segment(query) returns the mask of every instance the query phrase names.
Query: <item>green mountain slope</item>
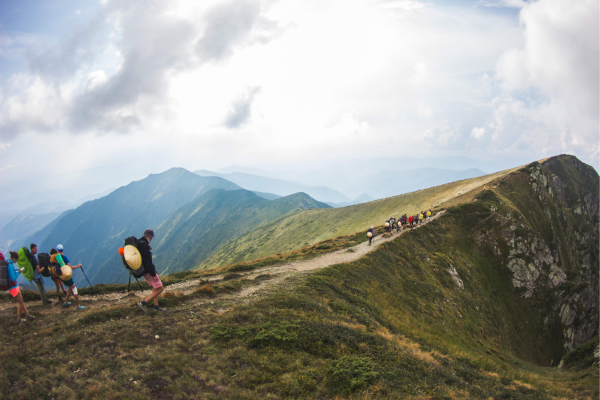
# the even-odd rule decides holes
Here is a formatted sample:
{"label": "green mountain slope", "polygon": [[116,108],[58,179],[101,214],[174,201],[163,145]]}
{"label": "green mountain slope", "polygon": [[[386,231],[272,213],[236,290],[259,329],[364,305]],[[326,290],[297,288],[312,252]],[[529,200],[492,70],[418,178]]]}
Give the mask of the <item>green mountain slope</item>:
{"label": "green mountain slope", "polygon": [[[128,275],[120,263],[110,262],[125,237],[134,235],[139,237],[147,227],[155,228],[170,215],[202,193],[215,188],[226,189],[240,189],[237,185],[217,177],[202,177],[180,168],[175,168],[160,174],[152,174],[142,180],[131,183],[114,191],[105,197],[85,203],[76,209],[66,213],[53,223],[52,229],[37,243],[41,251],[47,252],[60,243],[64,245],[65,251],[72,263],[82,263],[91,282],[115,282],[126,279]],[[83,276],[76,274],[76,278],[81,281]]]}
{"label": "green mountain slope", "polygon": [[[27,305],[39,317],[34,321],[14,326],[14,309],[0,311],[0,340],[10,344],[17,328],[24,339],[43,333],[45,339],[8,346],[4,354],[15,362],[0,364],[0,380],[5,398],[37,398],[48,392],[75,398],[172,398],[435,399],[598,399],[598,302],[599,240],[598,173],[574,157],[562,156],[534,163],[499,177],[484,189],[449,199],[452,204],[439,218],[395,238],[355,261],[307,273],[296,271],[262,273],[255,278],[228,276],[219,281],[201,282],[186,293],[167,292],[159,301],[172,312],[146,314],[137,308],[135,296],[117,301],[87,301],[85,313],[53,312],[46,308]],[[239,290],[253,286],[268,287],[242,299]],[[37,384],[28,384],[33,365]]]}
{"label": "green mountain slope", "polygon": [[420,211],[464,201],[469,192],[479,190],[485,185],[508,174],[514,170],[508,170],[492,174],[451,183],[427,189],[357,205],[332,209],[317,209],[304,211],[273,222],[257,230],[248,233],[229,243],[204,262],[198,264],[197,268],[202,269],[265,257],[271,254],[293,250],[339,236],[352,234],[359,231],[365,231],[372,225],[380,225],[392,215],[397,217],[403,214],[413,215]]}
{"label": "green mountain slope", "polygon": [[212,190],[199,196],[176,212],[159,226],[156,231],[157,238],[153,244],[156,264],[161,273],[171,273],[191,269],[230,240],[253,229],[258,229],[267,222],[298,211],[316,208],[329,208],[327,204],[320,203],[302,192],[273,200],[267,200],[247,190]]}

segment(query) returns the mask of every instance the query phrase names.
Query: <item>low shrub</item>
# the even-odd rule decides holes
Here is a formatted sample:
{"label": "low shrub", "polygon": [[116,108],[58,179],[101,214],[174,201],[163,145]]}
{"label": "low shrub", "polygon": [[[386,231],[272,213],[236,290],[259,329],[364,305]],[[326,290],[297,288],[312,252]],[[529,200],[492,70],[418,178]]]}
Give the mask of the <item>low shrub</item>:
{"label": "low shrub", "polygon": [[203,285],[195,290],[194,293],[204,296],[209,297],[214,297],[216,293],[214,289],[211,285]]}

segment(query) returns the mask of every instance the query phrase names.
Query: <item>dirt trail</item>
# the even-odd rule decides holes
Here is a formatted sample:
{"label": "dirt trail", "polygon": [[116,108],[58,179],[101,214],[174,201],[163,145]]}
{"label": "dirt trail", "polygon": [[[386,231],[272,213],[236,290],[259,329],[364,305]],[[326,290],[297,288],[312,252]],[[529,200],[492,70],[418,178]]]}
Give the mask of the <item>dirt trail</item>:
{"label": "dirt trail", "polygon": [[[444,214],[443,210],[432,217],[426,222],[411,228],[406,228],[388,237],[376,236],[370,246],[367,241],[356,246],[325,254],[312,259],[294,262],[287,264],[260,268],[247,273],[240,273],[243,278],[252,279],[259,275],[266,274],[277,275],[275,279],[266,280],[255,286],[250,287],[229,295],[221,295],[238,298],[245,298],[251,296],[260,291],[280,284],[293,273],[306,273],[310,271],[321,269],[337,264],[351,262],[356,260],[385,243],[395,239],[409,231],[419,228]],[[80,300],[86,302],[110,302],[114,304],[119,304],[132,302],[132,297],[123,292],[101,294],[97,296],[80,296]],[[165,291],[189,293],[200,285],[200,280],[194,279],[167,286]],[[144,298],[150,294],[151,290],[145,290],[141,292],[137,291],[135,293],[138,298]],[[12,302],[6,302],[0,305],[0,311],[15,306]],[[35,311],[47,310],[51,313],[59,311],[63,307],[56,306]],[[208,281],[217,281],[222,279],[224,275],[218,275],[207,278]],[[132,289],[136,291],[137,283],[132,283]]]}

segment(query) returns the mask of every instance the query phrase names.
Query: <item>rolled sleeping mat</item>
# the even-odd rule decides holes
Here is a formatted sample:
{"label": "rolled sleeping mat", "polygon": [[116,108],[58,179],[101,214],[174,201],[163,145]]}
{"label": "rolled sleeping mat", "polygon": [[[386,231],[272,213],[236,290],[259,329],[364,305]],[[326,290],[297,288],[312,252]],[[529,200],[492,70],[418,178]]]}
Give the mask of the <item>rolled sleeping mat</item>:
{"label": "rolled sleeping mat", "polygon": [[65,266],[64,260],[63,259],[61,255],[57,253],[55,256],[56,261],[61,267]]}
{"label": "rolled sleeping mat", "polygon": [[373,235],[372,232],[369,231],[367,234],[367,235],[370,239]]}
{"label": "rolled sleeping mat", "polygon": [[385,225],[385,227],[389,227],[390,226],[389,222],[386,222]]}
{"label": "rolled sleeping mat", "polygon": [[67,265],[63,265],[62,267],[61,265],[61,274],[60,279],[64,281],[67,281],[71,279],[73,274],[72,271],[71,267]]}
{"label": "rolled sleeping mat", "polygon": [[131,245],[125,245],[124,248],[124,252],[123,257],[129,267],[133,270],[138,270],[142,264],[141,254],[137,248]]}

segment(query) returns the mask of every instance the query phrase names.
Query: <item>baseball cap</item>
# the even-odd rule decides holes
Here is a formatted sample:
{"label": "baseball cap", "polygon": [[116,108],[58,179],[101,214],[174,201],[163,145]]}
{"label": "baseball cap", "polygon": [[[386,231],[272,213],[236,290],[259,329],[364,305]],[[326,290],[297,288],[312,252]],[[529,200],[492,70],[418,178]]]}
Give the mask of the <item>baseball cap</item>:
{"label": "baseball cap", "polygon": [[63,251],[63,246],[62,244],[58,244],[56,247],[57,250],[59,251]]}

